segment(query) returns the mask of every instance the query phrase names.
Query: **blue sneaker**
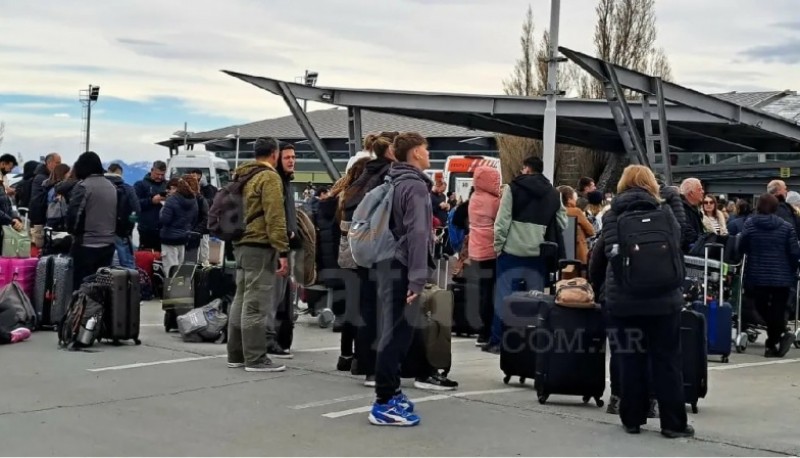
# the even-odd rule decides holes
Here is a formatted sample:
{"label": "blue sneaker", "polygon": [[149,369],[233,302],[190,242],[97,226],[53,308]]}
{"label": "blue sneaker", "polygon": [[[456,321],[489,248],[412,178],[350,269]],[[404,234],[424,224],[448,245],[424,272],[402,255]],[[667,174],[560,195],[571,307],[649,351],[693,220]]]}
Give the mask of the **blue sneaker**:
{"label": "blue sneaker", "polygon": [[368,418],[370,423],[374,425],[385,426],[415,426],[420,423],[420,418],[415,414],[408,412],[399,405],[397,399],[393,398],[386,404],[382,404],[374,403],[372,409]]}
{"label": "blue sneaker", "polygon": [[398,406],[410,413],[414,413],[415,406],[413,402],[402,392],[394,396],[393,400],[395,400]]}

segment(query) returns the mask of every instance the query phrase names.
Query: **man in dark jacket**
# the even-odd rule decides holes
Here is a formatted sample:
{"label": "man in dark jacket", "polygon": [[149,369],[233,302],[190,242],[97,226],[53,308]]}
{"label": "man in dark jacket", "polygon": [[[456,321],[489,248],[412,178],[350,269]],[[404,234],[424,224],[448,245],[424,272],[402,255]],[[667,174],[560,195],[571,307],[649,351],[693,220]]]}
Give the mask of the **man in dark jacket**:
{"label": "man in dark jacket", "polygon": [[431,181],[423,171],[431,166],[426,141],[420,134],[406,133],[398,136],[394,141],[395,153],[399,162],[388,173],[396,184],[390,218],[394,234],[399,242],[394,259],[380,263],[377,267],[379,296],[384,298],[381,329],[376,366],[376,399],[368,419],[374,425],[403,426],[414,426],[421,420],[413,411],[413,403],[400,391],[400,367],[412,343],[416,321],[420,313],[419,297],[430,276],[430,270],[433,266],[433,256],[432,212],[430,196]]}
{"label": "man in dark jacket", "polygon": [[36,161],[28,161],[23,166],[23,175],[22,180],[15,185],[15,202],[18,208],[29,208],[31,198],[32,184],[35,173],[40,163]]}
{"label": "man in dark jacket", "polygon": [[497,217],[494,226],[494,249],[497,254],[497,279],[495,297],[495,316],[493,321],[490,340],[483,348],[486,352],[498,353],[502,335],[502,318],[500,314],[504,298],[512,293],[514,280],[522,276],[528,290],[544,290],[548,264],[553,260],[548,258],[539,250],[544,242],[564,243],[557,240],[557,234],[567,226],[567,216],[559,192],[543,174],[543,161],[537,157],[529,157],[524,162],[523,172],[504,188]]}
{"label": "man in dark jacket", "polygon": [[681,183],[680,190],[685,216],[684,222],[679,220],[681,227],[681,248],[684,253],[689,253],[694,245],[701,237],[705,232],[702,214],[698,207],[702,201],[705,194],[702,184],[697,178],[687,178]]}
{"label": "man in dark jacket", "polygon": [[45,158],[44,162],[37,167],[31,186],[31,199],[29,205],[29,219],[31,226],[31,235],[33,243],[40,248],[43,246],[43,228],[46,223],[47,203],[47,196],[49,189],[45,188],[44,183],[49,177],[57,165],[61,164],[61,156],[57,153],[49,153]]}
{"label": "man in dark jacket", "polygon": [[116,189],[112,183],[104,177],[104,170],[99,156],[93,152],[87,152],[80,155],[72,170],[73,174],[78,181],[72,190],[69,200],[67,215],[67,229],[75,238],[72,247],[72,257],[74,261],[74,286],[76,291],[85,277],[96,272],[99,268],[111,266],[115,247],[117,196]]}
{"label": "man in dark jacket", "polygon": [[166,199],[166,184],[164,180],[167,166],[163,161],[155,161],[151,170],[143,179],[135,183],[134,188],[138,197],[141,211],[138,218],[139,248],[153,249],[157,251],[161,251],[161,242],[159,234],[159,216],[163,203]]}
{"label": "man in dark jacket", "polygon": [[[130,269],[136,269],[131,238],[135,222],[135,218],[140,212],[140,204],[135,191],[133,187],[124,182],[122,177],[123,173],[123,167],[117,163],[112,163],[108,168],[108,172],[104,175],[115,187],[118,196],[117,209],[117,221],[115,233],[115,245],[120,265]],[[120,202],[119,196],[124,196],[124,201]]]}
{"label": "man in dark jacket", "polygon": [[795,235],[800,234],[800,219],[792,206],[786,202],[786,197],[788,193],[788,189],[784,181],[780,180],[772,180],[767,187],[767,192],[777,198],[779,203],[775,214],[782,219],[790,224],[795,230]]}

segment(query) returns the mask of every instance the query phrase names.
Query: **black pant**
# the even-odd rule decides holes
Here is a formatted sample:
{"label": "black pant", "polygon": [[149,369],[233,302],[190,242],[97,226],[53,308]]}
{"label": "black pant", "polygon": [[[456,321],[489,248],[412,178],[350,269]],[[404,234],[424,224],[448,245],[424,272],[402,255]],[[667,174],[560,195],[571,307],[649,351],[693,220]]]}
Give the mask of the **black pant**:
{"label": "black pant", "polygon": [[4,307],[0,312],[0,344],[7,344],[11,342],[11,335],[10,333],[13,329],[13,324],[16,323],[16,310],[12,307]]}
{"label": "black pant", "polygon": [[397,261],[393,260],[377,265],[379,282],[378,289],[380,293],[379,306],[381,310],[380,315],[379,338],[376,365],[376,394],[378,403],[385,403],[400,391],[401,375],[400,365],[405,360],[412,343],[420,311],[418,301],[410,305],[406,303],[408,287],[408,269]]}
{"label": "black pant", "polygon": [[[680,345],[680,313],[676,312],[669,315],[632,317],[616,317],[618,350],[621,366],[621,385],[620,416],[623,424],[632,427],[645,424],[649,405],[648,378],[652,379],[653,388],[659,407],[661,428],[676,431],[683,431],[687,425],[687,419],[683,389],[682,360]],[[652,378],[648,376],[652,369]]]}
{"label": "black pant", "polygon": [[74,275],[73,282],[75,291],[79,288],[84,278],[97,272],[97,270],[103,267],[110,267],[112,263],[116,245],[113,244],[102,247],[73,246],[72,254],[74,265]]}
{"label": "black pant", "polygon": [[159,230],[155,230],[143,229],[139,228],[139,244],[138,249],[151,249],[160,252],[161,250],[161,243]]}
{"label": "black pant", "polygon": [[[489,340],[491,333],[491,328],[494,316],[494,301],[496,278],[496,259],[476,262],[476,273],[478,276],[477,282],[479,290],[478,295],[479,301],[479,312],[482,323],[479,335],[482,340]],[[471,300],[467,298],[468,304]]]}
{"label": "black pant", "polygon": [[779,344],[781,337],[786,332],[786,305],[789,299],[790,287],[774,287],[756,286],[747,288],[746,294],[753,299],[757,310],[766,323],[767,327],[767,335],[766,348],[774,348]]}
{"label": "black pant", "polygon": [[276,332],[275,341],[281,349],[290,350],[293,342],[294,321],[293,316],[294,312],[293,307],[291,285],[287,285],[283,300],[277,305],[276,314]]}
{"label": "black pant", "polygon": [[354,373],[361,375],[374,375],[375,373],[378,320],[377,301],[377,284],[370,269],[359,267],[356,271],[359,283],[358,287],[359,297],[357,304],[348,304],[356,307],[356,316],[358,321],[356,322],[355,359],[356,360]]}

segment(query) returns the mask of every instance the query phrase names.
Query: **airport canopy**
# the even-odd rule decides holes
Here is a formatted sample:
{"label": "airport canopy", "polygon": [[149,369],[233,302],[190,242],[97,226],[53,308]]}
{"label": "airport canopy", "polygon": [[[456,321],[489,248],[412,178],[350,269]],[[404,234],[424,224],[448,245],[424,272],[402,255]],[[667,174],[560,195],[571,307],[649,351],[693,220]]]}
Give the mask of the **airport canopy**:
{"label": "airport canopy", "polygon": [[[223,70],[228,74],[274,94],[284,96],[282,88],[287,88],[291,96],[297,99],[433,121],[478,130],[541,139],[544,121],[545,99],[541,97],[527,97],[341,88],[335,87],[314,87],[270,78]],[[800,152],[800,125],[788,119],[720,97],[705,94],[664,81],[663,89],[671,153],[756,152]],[[607,100],[559,98],[557,113],[557,142],[594,149],[625,154],[626,151]],[[643,74],[615,66],[620,84],[647,92],[652,78]],[[591,73],[602,61],[561,47],[562,52]],[[643,112],[641,101],[629,101],[631,112],[639,130],[643,129]],[[650,115],[655,119],[659,118],[656,112]]]}

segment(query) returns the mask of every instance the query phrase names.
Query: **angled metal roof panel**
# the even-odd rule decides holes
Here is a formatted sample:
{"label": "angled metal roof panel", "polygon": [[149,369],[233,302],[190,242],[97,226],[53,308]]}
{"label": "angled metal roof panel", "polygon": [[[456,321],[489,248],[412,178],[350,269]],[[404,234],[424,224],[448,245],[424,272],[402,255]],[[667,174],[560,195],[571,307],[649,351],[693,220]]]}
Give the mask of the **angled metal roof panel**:
{"label": "angled metal roof panel", "polygon": [[785,91],[766,91],[762,92],[735,92],[715,94],[710,94],[717,98],[740,105],[753,108],[759,108],[763,104],[767,103],[785,94]]}

